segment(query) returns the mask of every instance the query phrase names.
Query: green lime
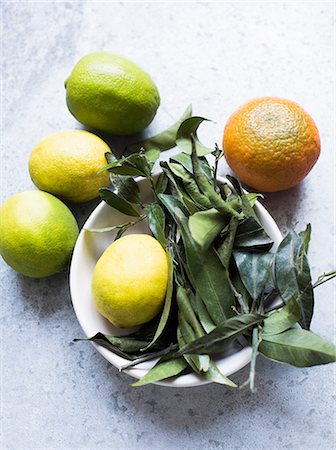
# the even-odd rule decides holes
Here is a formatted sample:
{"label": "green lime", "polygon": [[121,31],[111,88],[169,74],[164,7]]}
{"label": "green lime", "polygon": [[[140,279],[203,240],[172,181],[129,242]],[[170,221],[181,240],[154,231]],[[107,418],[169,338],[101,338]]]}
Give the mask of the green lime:
{"label": "green lime", "polygon": [[158,90],[151,77],[137,65],[123,57],[110,52],[97,52],[84,56],[75,66],[71,74],[65,82],[67,106],[76,119],[86,126],[114,134],[123,135],[136,133],[141,131],[149,125],[153,119],[160,104],[160,98]]}
{"label": "green lime", "polygon": [[118,327],[131,327],[145,323],[154,318],[163,307],[168,278],[168,265],[166,253],[158,241],[149,235],[135,234],[120,238],[108,247],[98,261],[93,272],[92,285],[92,291],[97,310],[113,324]]}
{"label": "green lime", "polygon": [[29,169],[30,175],[35,185],[40,189],[50,193],[66,201],[77,202],[84,202],[98,197],[100,188],[109,185],[109,173],[106,171],[98,173],[99,169],[106,164],[105,153],[111,150],[104,141],[97,136],[89,132],[82,130],[70,130],[55,133],[46,137],[39,142],[32,151],[29,162]]}
{"label": "green lime", "polygon": [[16,271],[24,275],[36,278],[45,277],[66,270],[78,235],[78,227],[75,219],[70,210],[58,199],[48,193],[35,190],[19,193],[6,200],[0,208],[0,253],[6,263]]}

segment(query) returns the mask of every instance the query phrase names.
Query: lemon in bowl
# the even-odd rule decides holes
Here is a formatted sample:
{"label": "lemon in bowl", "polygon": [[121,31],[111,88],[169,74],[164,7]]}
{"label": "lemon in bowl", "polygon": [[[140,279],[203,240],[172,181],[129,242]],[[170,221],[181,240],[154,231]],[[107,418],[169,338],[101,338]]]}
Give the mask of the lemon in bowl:
{"label": "lemon in bowl", "polygon": [[168,265],[166,253],[157,240],[147,234],[131,234],[118,239],[107,248],[96,264],[92,278],[92,291],[97,310],[115,326],[121,328],[128,328],[143,324],[154,318],[163,307],[168,278]]}

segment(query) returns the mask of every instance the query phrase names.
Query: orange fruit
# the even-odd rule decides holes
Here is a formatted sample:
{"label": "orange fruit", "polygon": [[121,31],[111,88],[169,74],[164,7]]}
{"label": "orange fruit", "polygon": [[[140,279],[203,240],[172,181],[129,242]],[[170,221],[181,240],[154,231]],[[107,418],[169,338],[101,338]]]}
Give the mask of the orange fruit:
{"label": "orange fruit", "polygon": [[260,191],[273,192],[288,189],[298,184],[310,171],[318,159],[320,152],[320,140],[318,130],[312,118],[296,103],[289,100],[273,97],[263,97],[247,102],[231,115],[224,129],[223,146],[224,155],[229,165],[241,181]]}

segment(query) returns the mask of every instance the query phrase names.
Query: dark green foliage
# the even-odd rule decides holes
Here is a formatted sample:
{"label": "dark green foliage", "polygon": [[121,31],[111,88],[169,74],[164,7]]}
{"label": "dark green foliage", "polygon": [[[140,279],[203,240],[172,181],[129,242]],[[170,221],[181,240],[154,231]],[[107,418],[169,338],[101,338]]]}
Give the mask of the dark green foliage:
{"label": "dark green foliage", "polygon": [[[169,271],[166,296],[161,315],[129,336],[105,336],[99,333],[89,339],[130,361],[122,369],[133,367],[141,362],[159,358],[153,368],[140,380],[132,385],[139,386],[171,378],[191,370],[205,379],[233,387],[234,383],[221,373],[213,355],[227,350],[242,337],[252,346],[252,355],[248,382],[253,392],[258,351],[270,359],[300,367],[306,367],[336,361],[335,346],[309,331],[314,305],[313,288],[336,276],[335,270],[324,274],[312,285],[307,255],[311,232],[310,224],[301,234],[291,230],[274,253],[270,252],[274,242],[263,228],[253,206],[260,194],[250,194],[243,190],[239,181],[231,176],[226,184],[219,183],[216,177],[218,161],[222,154],[218,147],[214,150],[202,145],[195,133],[205,118],[191,116],[191,107],[177,123],[158,135],[127,147],[132,154],[118,160],[110,153],[106,153],[107,165],[101,169],[110,171],[111,187],[100,189],[100,195],[104,201],[121,212],[138,218],[120,225],[95,231],[103,232],[118,229],[118,238],[129,227],[145,219],[153,235],[167,252]],[[183,151],[160,163],[163,171],[156,181],[152,174],[152,169],[161,152],[177,145]],[[143,204],[135,176],[145,176],[152,187],[153,201],[149,204]],[[204,156],[210,152],[215,158],[215,166],[211,168]],[[270,301],[278,294],[278,303]]]}

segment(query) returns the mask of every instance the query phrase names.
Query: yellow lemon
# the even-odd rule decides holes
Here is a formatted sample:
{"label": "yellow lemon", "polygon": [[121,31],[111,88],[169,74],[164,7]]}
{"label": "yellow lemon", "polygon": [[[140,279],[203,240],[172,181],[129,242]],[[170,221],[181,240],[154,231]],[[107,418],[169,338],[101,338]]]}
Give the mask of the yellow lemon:
{"label": "yellow lemon", "polygon": [[97,136],[89,132],[82,130],[70,130],[55,133],[48,136],[41,140],[31,152],[29,163],[29,171],[33,182],[40,190],[48,192],[66,201],[77,202],[83,202],[91,200],[95,198],[99,195],[99,188],[109,185],[109,176],[108,171],[97,173],[100,168],[106,164],[105,153],[110,151],[109,146],[101,139]]}
{"label": "yellow lemon", "polygon": [[92,291],[97,310],[115,326],[128,328],[147,322],[156,316],[163,307],[168,278],[168,265],[166,253],[160,244],[152,236],[135,234],[123,237],[111,244],[99,259],[93,273],[92,284]]}
{"label": "yellow lemon", "polygon": [[74,246],[78,235],[78,227],[75,219],[70,210],[57,198],[47,193],[36,190],[19,193],[8,199],[0,208],[0,252],[2,257],[14,270],[27,276],[39,278],[48,276],[66,270]]}
{"label": "yellow lemon", "polygon": [[88,127],[119,135],[131,134],[140,132],[150,124],[155,115],[160,103],[160,98],[158,90],[151,77],[137,65],[123,57],[109,52],[94,52],[83,57],[75,66],[71,74],[65,82],[67,106],[76,119]]}

